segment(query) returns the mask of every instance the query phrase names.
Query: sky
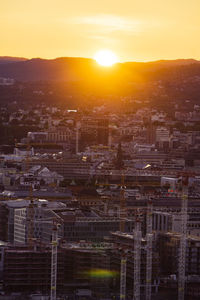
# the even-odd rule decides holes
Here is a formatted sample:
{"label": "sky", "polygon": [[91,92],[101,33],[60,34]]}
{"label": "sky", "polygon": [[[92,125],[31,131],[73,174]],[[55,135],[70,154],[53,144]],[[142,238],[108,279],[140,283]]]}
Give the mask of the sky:
{"label": "sky", "polygon": [[13,56],[31,58],[35,57],[48,58],[65,57],[69,56],[74,57],[88,57],[93,58],[96,52],[102,49],[108,49],[116,53],[119,61],[149,61],[163,59],[189,58],[200,59],[200,0],[115,0],[28,0],[1,0],[0,7],[0,56]]}

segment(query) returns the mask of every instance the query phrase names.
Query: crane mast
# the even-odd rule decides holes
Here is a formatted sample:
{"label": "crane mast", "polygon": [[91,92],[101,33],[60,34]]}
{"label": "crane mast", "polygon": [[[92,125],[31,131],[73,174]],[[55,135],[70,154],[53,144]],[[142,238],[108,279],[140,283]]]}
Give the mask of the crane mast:
{"label": "crane mast", "polygon": [[120,199],[120,231],[123,232],[125,231],[125,220],[124,220],[126,213],[126,207],[124,191],[125,186],[124,185],[124,175],[122,172],[121,178],[121,182]]}
{"label": "crane mast", "polygon": [[57,254],[58,236],[58,224],[54,222],[53,224],[52,237],[52,245],[51,262],[51,289],[50,300],[56,300],[56,293],[57,275]]}
{"label": "crane mast", "polygon": [[123,257],[122,255],[121,262],[120,278],[120,300],[125,300],[126,298],[126,264],[127,260],[125,256]]}
{"label": "crane mast", "polygon": [[179,256],[178,277],[178,300],[184,300],[185,284],[185,265],[186,257],[187,237],[187,218],[188,198],[188,177],[182,177],[182,180],[180,189],[182,201],[181,210],[180,217],[181,215],[181,235],[180,239]]}
{"label": "crane mast", "polygon": [[79,150],[79,134],[80,126],[80,122],[77,122],[76,125],[76,154],[78,154]]}
{"label": "crane mast", "polygon": [[48,218],[46,219],[41,219],[36,221],[36,223],[50,223],[52,226],[52,231],[51,250],[51,285],[50,296],[50,300],[56,300],[56,294],[57,276],[57,255],[58,237],[58,230],[60,225],[59,221],[56,218],[54,219],[52,224],[52,219],[48,219]]}
{"label": "crane mast", "polygon": [[146,228],[146,243],[147,241],[146,248],[146,287],[145,285],[146,293],[146,300],[151,300],[151,292],[152,274],[152,244],[153,240],[152,227],[152,212],[153,210],[152,205],[152,201],[148,199],[147,205],[147,209]]}
{"label": "crane mast", "polygon": [[34,206],[33,195],[33,190],[31,185],[29,192],[29,196],[30,202],[27,208],[27,215],[28,219],[27,217],[28,223],[28,244],[31,248],[33,245],[34,229],[34,208],[35,204]]}
{"label": "crane mast", "polygon": [[139,218],[137,217],[135,226],[134,237],[134,277],[133,296],[133,300],[140,300],[140,274],[141,256],[141,224]]}
{"label": "crane mast", "polygon": [[[125,300],[126,298],[126,269],[127,259],[125,255],[122,255],[121,260],[120,280],[120,300]],[[124,232],[125,228],[125,223],[124,219],[125,215],[125,205],[124,186],[124,175],[122,172],[121,178],[121,182],[120,199],[120,232]]]}
{"label": "crane mast", "polygon": [[[28,224],[27,241],[29,246],[31,247],[33,246],[34,230],[34,209],[33,192],[33,188],[32,183],[29,190],[29,198],[30,202],[27,208],[27,214]],[[27,154],[26,152],[25,165],[25,171],[28,172],[29,170],[29,165],[30,153],[31,147],[29,143],[29,141],[26,148]]]}

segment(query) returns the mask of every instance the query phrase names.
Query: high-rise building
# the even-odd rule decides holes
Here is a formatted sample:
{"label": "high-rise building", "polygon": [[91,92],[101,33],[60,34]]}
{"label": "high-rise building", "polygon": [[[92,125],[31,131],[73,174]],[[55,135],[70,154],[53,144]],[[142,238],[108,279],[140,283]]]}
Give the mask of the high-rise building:
{"label": "high-rise building", "polygon": [[170,140],[170,132],[167,128],[163,127],[158,127],[156,130],[156,144],[158,148],[166,150],[169,148]]}
{"label": "high-rise building", "polygon": [[147,125],[147,142],[150,144],[154,144],[155,142],[156,133],[155,135],[156,132],[156,127],[152,122],[151,120],[150,120]]}
{"label": "high-rise building", "polygon": [[81,131],[81,143],[83,147],[89,145],[99,144],[108,145],[109,129],[109,120],[105,118],[99,118],[95,119],[90,117],[86,117],[81,120],[81,128],[80,133]]}

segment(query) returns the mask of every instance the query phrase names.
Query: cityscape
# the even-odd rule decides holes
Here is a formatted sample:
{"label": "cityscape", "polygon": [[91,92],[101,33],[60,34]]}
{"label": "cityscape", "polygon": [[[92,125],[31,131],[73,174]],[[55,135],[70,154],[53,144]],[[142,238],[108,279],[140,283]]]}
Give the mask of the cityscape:
{"label": "cityscape", "polygon": [[[190,41],[191,49],[187,48],[187,35],[193,38],[193,30],[199,29],[196,19],[196,11],[200,6],[193,0],[178,12],[178,0],[174,3],[176,10],[172,12],[181,18],[171,34],[171,21],[172,4],[165,8],[166,16],[160,19],[159,14],[164,9],[154,0],[151,6],[144,0],[149,12],[142,17],[139,12],[145,8],[126,0],[127,7],[109,0],[105,9],[105,1],[94,3],[78,0],[70,4],[64,20],[61,8],[66,9],[66,4],[59,0],[60,8],[53,4],[39,6],[31,0],[28,8],[23,0],[18,2],[13,0],[14,9],[11,14],[9,3],[3,6],[2,21],[4,27],[9,21],[8,36],[13,38],[12,43],[2,35],[4,45],[0,53],[0,300],[131,300],[200,300],[200,58],[195,53],[195,38]],[[189,7],[194,18],[183,40],[180,36],[181,51],[175,39],[173,56],[167,46],[160,45],[160,53],[154,46],[147,48],[146,25],[143,18],[149,22],[149,31],[157,31],[157,43],[162,44],[162,34],[166,33],[166,41],[180,32],[180,22],[184,28]],[[16,24],[16,36],[26,36],[26,22],[34,41],[22,39],[12,47],[15,39],[11,28]],[[56,45],[49,43],[47,30],[45,31],[46,43],[44,48],[41,32],[48,26]],[[67,47],[65,42],[60,40],[62,31],[58,30],[61,23],[66,25],[66,39],[72,43]],[[128,45],[135,40],[135,53]],[[144,40],[144,46],[140,41],[141,57],[138,42],[140,38]],[[44,58],[38,58],[38,50]],[[33,17],[37,10],[38,20]],[[101,13],[96,15],[97,6]],[[150,17],[158,21],[150,21]],[[92,35],[86,38],[86,33]]]}

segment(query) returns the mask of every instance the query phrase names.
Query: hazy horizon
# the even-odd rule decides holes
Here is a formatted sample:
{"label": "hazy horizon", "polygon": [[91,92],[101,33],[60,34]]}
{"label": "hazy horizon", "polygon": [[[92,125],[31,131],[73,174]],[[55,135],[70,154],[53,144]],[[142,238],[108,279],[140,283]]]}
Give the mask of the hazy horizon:
{"label": "hazy horizon", "polygon": [[138,3],[131,0],[124,0],[123,4],[112,0],[90,1],[92,0],[75,0],[71,2],[63,0],[53,1],[37,1],[13,0],[12,2],[8,1],[3,1],[1,5],[0,16],[1,24],[0,31],[1,43],[0,56],[4,55],[29,58],[36,57],[43,57],[49,59],[57,57],[80,57],[93,58],[96,52],[102,49],[108,49],[114,52],[120,62],[133,61],[139,61],[172,60],[178,57],[200,59],[199,51],[200,47],[199,33],[200,23],[199,13],[200,9],[200,2],[196,0],[169,0],[166,4],[159,0],[142,0]]}
{"label": "hazy horizon", "polygon": [[[72,58],[86,59],[90,59],[95,61],[95,58],[93,57],[75,56],[69,56],[51,57],[44,57],[40,56],[36,57],[23,56],[7,55],[0,55],[0,58],[12,58],[30,60],[35,59],[50,60],[54,60],[62,58]],[[117,61],[117,63],[125,63],[130,62],[143,63],[147,63],[163,61],[172,61],[191,60],[200,61],[200,59],[198,59],[191,57],[185,58],[179,57],[181,58],[168,59],[170,58],[158,58],[154,60],[146,60],[140,61],[135,60]]]}

